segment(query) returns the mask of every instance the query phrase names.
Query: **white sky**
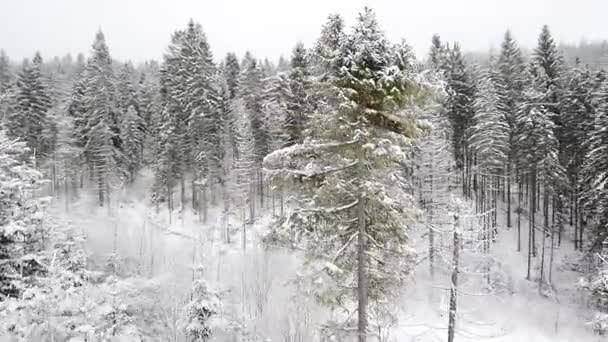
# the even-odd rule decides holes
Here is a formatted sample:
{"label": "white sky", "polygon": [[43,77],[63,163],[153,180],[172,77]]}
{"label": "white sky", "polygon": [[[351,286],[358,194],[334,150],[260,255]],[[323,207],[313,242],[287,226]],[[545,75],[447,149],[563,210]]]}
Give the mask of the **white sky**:
{"label": "white sky", "polygon": [[47,58],[68,53],[88,52],[97,28],[103,28],[113,58],[137,61],[161,57],[174,30],[184,28],[190,17],[201,23],[216,57],[231,51],[241,55],[249,49],[258,57],[278,58],[281,54],[288,56],[295,42],[301,39],[308,47],[314,42],[328,14],[336,12],[342,14],[349,25],[365,4],[375,9],[384,30],[393,42],[405,37],[419,55],[426,54],[433,33],[439,33],[444,40],[458,40],[465,50],[483,50],[499,46],[504,31],[509,27],[518,41],[525,46],[533,46],[541,26],[547,23],[558,40],[576,42],[583,38],[591,40],[608,38],[608,25],[605,18],[608,13],[608,0],[355,0],[130,0],[0,0],[0,45],[14,61],[30,56],[38,49]]}

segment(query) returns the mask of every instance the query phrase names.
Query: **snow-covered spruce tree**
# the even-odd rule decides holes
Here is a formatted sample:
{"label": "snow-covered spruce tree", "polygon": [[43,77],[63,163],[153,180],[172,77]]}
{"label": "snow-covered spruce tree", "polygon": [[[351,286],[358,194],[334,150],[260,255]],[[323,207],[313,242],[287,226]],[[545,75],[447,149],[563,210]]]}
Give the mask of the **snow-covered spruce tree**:
{"label": "snow-covered spruce tree", "polygon": [[219,296],[211,290],[204,280],[200,279],[195,281],[193,285],[190,302],[185,306],[182,319],[183,328],[184,332],[187,337],[189,342],[206,342],[211,340],[214,328],[213,320],[219,309]]}
{"label": "snow-covered spruce tree", "polygon": [[[243,58],[237,93],[237,98],[243,101],[244,108],[248,115],[254,140],[255,166],[256,170],[260,170],[263,158],[269,151],[270,136],[267,125],[267,118],[264,117],[263,102],[263,94],[260,90],[264,88],[264,76],[257,60],[248,52]],[[264,198],[265,194],[262,176],[258,172],[257,187],[257,192],[260,198],[260,206],[264,207]]]}
{"label": "snow-covered spruce tree", "polygon": [[246,53],[242,62],[242,67],[237,90],[237,97],[242,100],[245,107],[250,116],[251,124],[251,128],[254,133],[256,159],[259,164],[268,152],[269,137],[263,114],[263,101],[260,90],[263,86],[263,82],[264,76],[257,60],[250,53]]}
{"label": "snow-covered spruce tree", "polygon": [[474,124],[474,109],[473,105],[475,96],[475,88],[471,74],[465,62],[459,44],[454,44],[453,48],[450,50],[445,73],[448,95],[445,104],[447,111],[447,116],[451,125],[453,148],[455,155],[457,166],[462,171],[463,185],[463,190],[466,196],[471,196],[471,180],[472,155],[468,145],[468,136],[471,128]]}
{"label": "snow-covered spruce tree", "polygon": [[118,171],[123,158],[121,149],[120,128],[120,115],[117,111],[116,104],[115,81],[110,54],[103,34],[100,30],[96,35],[92,48],[92,54],[86,66],[83,88],[82,101],[84,115],[82,119],[75,121],[80,127],[80,133],[84,140],[83,153],[89,169],[89,175],[93,181],[98,195],[98,202],[100,206],[109,201],[110,191],[110,185],[116,177],[123,177],[122,172]]}
{"label": "snow-covered spruce tree", "polygon": [[206,37],[200,24],[195,24],[191,21],[186,32],[181,56],[185,63],[186,73],[186,91],[181,100],[185,104],[189,122],[188,134],[193,145],[192,149],[194,166],[193,173],[193,185],[200,184],[198,193],[193,187],[193,206],[197,207],[201,204],[206,211],[206,193],[210,188],[212,196],[215,184],[221,183],[221,163],[224,151],[222,136],[222,113],[217,110],[218,95],[219,91],[216,67],[213,62],[213,57]]}
{"label": "snow-covered spruce tree", "polygon": [[129,182],[133,182],[137,171],[141,168],[143,153],[143,147],[146,128],[144,119],[141,115],[142,108],[133,83],[134,73],[133,66],[127,63],[122,66],[116,84],[117,111],[120,113],[120,135],[124,157],[123,166],[129,178]]}
{"label": "snow-covered spruce tree", "polygon": [[[531,266],[532,255],[536,256],[536,231],[542,229],[543,248],[542,253],[544,259],[544,244],[546,235],[554,233],[554,229],[548,223],[548,198],[558,194],[565,179],[565,171],[559,161],[559,143],[555,135],[555,125],[552,118],[555,114],[550,112],[545,101],[545,83],[547,79],[541,71],[537,71],[537,75],[532,84],[524,93],[524,100],[520,106],[517,125],[519,130],[518,141],[520,148],[519,166],[523,172],[527,173],[530,189],[530,196],[528,246],[528,261],[527,280],[531,279]],[[545,219],[542,225],[536,222],[536,212],[541,210],[537,207],[540,184],[543,192],[543,212]],[[544,261],[541,259],[541,273],[538,277],[542,283],[544,275],[543,271]]]}
{"label": "snow-covered spruce tree", "polygon": [[121,117],[122,120],[120,129],[121,133],[122,147],[125,159],[124,162],[130,183],[134,181],[137,172],[140,168],[142,164],[143,151],[145,135],[145,123],[143,119],[136,110],[134,106],[130,105]]}
{"label": "snow-covered spruce tree", "polygon": [[12,79],[10,61],[4,50],[0,49],[0,96],[2,96],[8,88],[10,83]]}
{"label": "snow-covered spruce tree", "polygon": [[288,77],[289,85],[285,100],[287,109],[286,114],[285,128],[288,132],[288,137],[287,144],[291,145],[303,142],[303,132],[307,123],[307,117],[312,110],[312,104],[310,100],[312,95],[310,80],[309,57],[302,43],[298,43],[292,52],[291,67]]}
{"label": "snow-covered spruce tree", "polygon": [[608,81],[605,80],[597,95],[598,101],[592,128],[585,144],[586,153],[582,167],[580,185],[583,191],[582,196],[582,203],[585,209],[592,218],[591,225],[592,229],[591,236],[593,240],[589,251],[596,252],[601,251],[608,236],[608,193],[607,189],[608,171],[608,132],[606,128],[608,124]]}
{"label": "snow-covered spruce tree", "polygon": [[51,106],[51,100],[41,69],[43,61],[39,53],[37,53],[31,63],[27,60],[24,61],[22,68],[17,78],[15,95],[17,103],[17,110],[7,115],[6,122],[7,134],[12,138],[19,138],[26,142],[36,158],[41,160],[48,157],[51,152],[52,144],[44,133],[46,128],[53,123],[48,120],[47,114]]}
{"label": "snow-covered spruce tree", "polygon": [[320,36],[317,41],[314,47],[312,59],[312,63],[314,66],[315,75],[319,76],[323,79],[334,70],[337,52],[344,36],[344,19],[338,14],[332,14],[328,16],[327,22],[322,27]]}
{"label": "snow-covered spruce tree", "polygon": [[77,188],[73,185],[78,183],[78,176],[80,171],[80,158],[82,150],[74,137],[74,119],[68,115],[57,116],[56,127],[57,125],[57,137],[54,149],[55,153],[55,167],[57,186],[62,188],[58,190],[62,195],[65,209],[68,210],[70,201],[77,196]]}
{"label": "snow-covered spruce tree", "polygon": [[[589,146],[589,134],[594,128],[594,113],[598,105],[602,105],[603,100],[597,101],[597,96],[602,90],[596,89],[590,70],[579,63],[562,74],[563,89],[560,98],[560,117],[561,131],[560,162],[566,170],[568,186],[563,189],[570,190],[575,201],[573,213],[577,218],[573,224],[575,228],[575,246],[582,250],[585,218],[583,213],[590,209],[583,205],[581,196],[584,191],[581,172]],[[559,215],[566,215],[563,209],[567,204],[564,196],[560,196],[558,205]],[[568,193],[563,190],[563,195]]]}
{"label": "snow-covered spruce tree", "polygon": [[505,173],[505,165],[508,161],[509,137],[509,127],[505,113],[500,108],[500,89],[494,69],[490,69],[483,72],[478,81],[478,89],[474,103],[475,116],[473,120],[475,124],[471,128],[468,142],[476,162],[475,178],[476,201],[478,212],[485,214],[483,225],[489,235],[494,240],[497,233],[497,207],[499,184]]}
{"label": "snow-covered spruce tree", "polygon": [[430,48],[429,53],[427,64],[430,69],[435,70],[444,70],[446,66],[449,51],[447,51],[447,47],[442,43],[439,35],[435,34],[432,38],[432,43]]}
{"label": "snow-covered spruce tree", "polygon": [[429,269],[431,277],[435,275],[437,251],[441,244],[442,232],[447,231],[452,227],[445,227],[446,217],[451,199],[450,195],[456,180],[454,157],[450,140],[449,124],[445,120],[441,113],[441,109],[437,107],[432,111],[419,116],[424,121],[424,125],[428,125],[429,131],[417,138],[416,143],[417,172],[420,179],[419,191],[421,209],[425,210],[425,224],[428,229],[429,250],[428,251]]}
{"label": "snow-covered spruce tree", "polygon": [[229,98],[233,99],[237,96],[237,92],[240,72],[240,65],[238,59],[234,53],[228,53],[225,58],[224,61],[223,69],[222,69],[229,93]]}
{"label": "snow-covered spruce tree", "polygon": [[407,245],[407,228],[414,214],[412,198],[403,191],[404,181],[396,165],[404,159],[416,129],[411,113],[404,109],[412,101],[421,100],[426,96],[418,83],[413,81],[412,70],[403,69],[402,52],[390,44],[379,27],[374,12],[365,7],[352,31],[341,44],[334,63],[341,65],[337,74],[328,79],[323,107],[311,117],[310,127],[305,142],[273,152],[264,159],[264,168],[271,180],[291,187],[295,193],[291,199],[295,209],[286,219],[279,222],[267,240],[286,239],[306,252],[315,298],[335,309],[344,309],[346,314],[358,311],[358,341],[365,341],[370,328],[368,324],[368,309],[376,310],[393,297],[411,269],[412,251]]}
{"label": "snow-covered spruce tree", "polygon": [[522,99],[526,76],[526,70],[522,55],[519,47],[509,31],[507,31],[502,42],[499,56],[496,65],[496,76],[497,90],[499,94],[498,101],[498,107],[505,117],[508,127],[508,148],[506,152],[508,159],[506,163],[506,186],[507,220],[506,224],[509,229],[512,225],[511,218],[512,197],[511,194],[511,187],[514,174],[513,168],[516,162],[517,148],[516,141],[517,131],[517,127],[516,123],[517,119],[518,107]]}
{"label": "snow-covered spruce tree", "polygon": [[[246,241],[246,223],[255,219],[255,198],[256,176],[257,172],[256,165],[257,161],[255,147],[255,140],[248,111],[243,100],[238,98],[232,103],[231,111],[235,116],[235,120],[234,124],[237,136],[235,137],[236,149],[238,152],[238,157],[234,158],[230,177],[231,179],[228,185],[231,198],[237,215],[242,221],[243,225],[242,229],[243,247],[245,247]],[[228,227],[226,227],[226,241],[230,241]]]}
{"label": "snow-covered spruce tree", "polygon": [[210,49],[201,25],[191,20],[185,30],[174,32],[161,71],[161,84],[162,124],[159,130],[159,135],[172,140],[170,144],[164,143],[159,144],[159,153],[168,157],[158,160],[167,165],[157,165],[157,170],[172,170],[173,175],[165,177],[163,172],[156,173],[158,187],[167,189],[170,199],[173,185],[166,181],[172,178],[179,179],[181,190],[181,206],[185,209],[185,185],[187,176],[192,175],[193,193],[192,200],[196,207],[198,184],[208,184],[207,180],[210,175],[217,177],[221,158],[222,148],[218,145],[221,141],[219,131],[221,115],[216,109],[217,93],[216,69],[213,63]]}
{"label": "snow-covered spruce tree", "polygon": [[42,175],[31,166],[29,150],[25,142],[8,138],[4,131],[0,131],[0,299],[7,297],[17,297],[36,283],[38,277],[44,275],[46,269],[40,258],[40,254],[44,247],[44,232],[41,221],[42,217],[43,204],[42,199],[36,197],[35,191],[40,187]]}
{"label": "snow-covered spruce tree", "polygon": [[[264,116],[267,120],[267,127],[269,135],[269,149],[272,151],[282,148],[289,144],[290,130],[287,123],[289,119],[289,102],[293,95],[291,92],[289,76],[281,72],[274,76],[264,79],[264,89],[263,104]],[[307,111],[307,115],[311,112]]]}
{"label": "snow-covered spruce tree", "polygon": [[140,110],[139,115],[143,121],[144,133],[144,140],[142,154],[142,162],[146,165],[153,165],[155,159],[153,155],[154,151],[154,146],[158,136],[158,129],[160,125],[159,87],[158,83],[159,79],[158,70],[154,69],[147,71],[143,71],[140,77],[137,89],[137,96],[140,106]]}
{"label": "snow-covered spruce tree", "polygon": [[495,80],[496,78],[491,70],[486,70],[479,81],[478,92],[474,102],[475,115],[473,121],[475,124],[471,130],[469,142],[478,159],[478,165],[482,170],[498,175],[506,162],[509,144],[509,127],[504,113],[500,107],[500,100],[499,89]]}

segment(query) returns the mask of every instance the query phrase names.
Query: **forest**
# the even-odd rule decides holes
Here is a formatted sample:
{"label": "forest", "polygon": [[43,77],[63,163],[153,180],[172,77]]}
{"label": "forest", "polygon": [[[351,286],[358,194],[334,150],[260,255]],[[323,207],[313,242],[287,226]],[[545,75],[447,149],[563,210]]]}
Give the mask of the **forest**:
{"label": "forest", "polygon": [[339,14],[330,14],[311,47],[295,41],[291,55],[277,60],[246,54],[213,55],[202,25],[192,19],[169,36],[162,60],[136,64],[111,58],[111,45],[98,30],[87,54],[44,58],[40,53],[19,62],[0,49],[0,341],[374,342],[481,341],[602,341],[608,334],[608,103],[607,42],[575,47],[555,41],[549,26],[539,26],[537,46],[523,48],[507,29],[499,48],[476,59],[458,43],[433,35],[427,55],[417,57],[406,40],[389,41],[373,9],[366,7],[347,25]]}

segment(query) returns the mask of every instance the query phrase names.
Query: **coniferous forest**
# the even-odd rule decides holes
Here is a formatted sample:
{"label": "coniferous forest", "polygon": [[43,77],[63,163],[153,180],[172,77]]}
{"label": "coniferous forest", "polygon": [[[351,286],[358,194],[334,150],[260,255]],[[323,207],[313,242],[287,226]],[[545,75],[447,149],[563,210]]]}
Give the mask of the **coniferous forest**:
{"label": "coniferous forest", "polygon": [[608,333],[608,75],[592,45],[585,50],[560,44],[545,25],[539,32],[536,46],[523,48],[508,30],[498,48],[480,58],[469,58],[465,46],[433,36],[426,55],[416,56],[406,41],[389,41],[372,8],[363,8],[348,26],[340,15],[329,15],[311,47],[295,41],[291,56],[274,60],[251,54],[215,56],[201,24],[192,19],[168,37],[163,59],[136,64],[112,58],[112,46],[101,30],[92,36],[90,50],[73,58],[36,55],[19,62],[0,52],[0,341],[224,341],[228,342],[469,341],[601,341]]}

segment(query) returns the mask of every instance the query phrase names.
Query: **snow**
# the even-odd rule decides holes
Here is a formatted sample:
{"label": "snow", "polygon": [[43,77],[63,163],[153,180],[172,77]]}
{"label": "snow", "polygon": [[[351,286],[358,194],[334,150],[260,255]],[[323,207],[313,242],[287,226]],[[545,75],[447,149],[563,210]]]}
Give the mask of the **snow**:
{"label": "snow", "polygon": [[[194,265],[204,265],[202,273],[212,286],[220,291],[227,291],[221,299],[222,313],[212,326],[224,328],[233,317],[238,317],[242,324],[273,341],[278,340],[287,327],[285,319],[292,320],[306,312],[310,317],[306,327],[313,336],[329,313],[310,302],[303,302],[295,313],[292,304],[293,293],[292,281],[297,278],[300,255],[282,251],[264,252],[257,244],[270,221],[268,210],[249,229],[247,244],[244,249],[239,237],[241,222],[235,222],[231,244],[225,244],[220,226],[220,212],[214,207],[210,212],[208,223],[202,224],[191,212],[173,213],[173,223],[169,225],[166,210],[156,214],[141,197],[144,188],[127,191],[121,201],[132,204],[119,206],[114,218],[108,218],[106,209],[91,209],[93,204],[83,200],[67,214],[56,209],[52,214],[62,216],[84,230],[92,259],[101,262],[111,254],[113,246],[111,238],[116,223],[119,227],[117,253],[123,260],[133,258],[145,264],[154,284],[170,292],[165,294],[176,300],[189,292]],[[499,220],[499,233],[497,242],[492,248],[492,256],[501,263],[507,276],[512,282],[512,290],[486,296],[462,294],[459,298],[458,341],[532,341],[539,342],[600,341],[588,323],[593,317],[583,304],[583,296],[575,287],[580,274],[565,267],[557,266],[571,257],[568,239],[556,253],[556,267],[553,272],[556,298],[543,297],[538,294],[537,282],[525,280],[526,252],[515,253],[516,229],[507,230]],[[429,279],[427,261],[418,265],[412,282],[403,289],[401,300],[395,303],[399,307],[398,323],[391,331],[389,341],[444,341],[447,327],[447,288],[441,278]],[[143,279],[139,282],[125,283],[123,288],[137,289],[150,282]],[[99,314],[114,312],[108,301],[96,308]],[[425,251],[426,241],[419,236],[412,248]],[[342,272],[337,266],[327,260],[322,266],[330,272]],[[325,277],[316,277],[317,286],[324,286]],[[94,327],[82,325],[78,329],[91,332]],[[192,241],[198,241],[201,245],[194,251]],[[230,313],[231,307],[240,313],[236,316]],[[128,310],[128,305],[124,304],[122,311]],[[267,308],[259,312],[258,305]],[[193,266],[193,250],[196,254]]]}

